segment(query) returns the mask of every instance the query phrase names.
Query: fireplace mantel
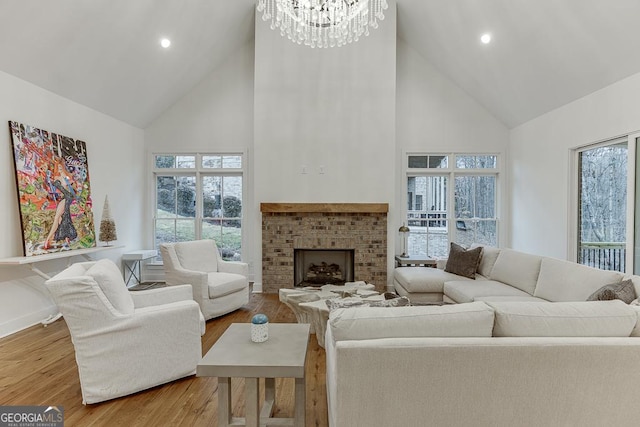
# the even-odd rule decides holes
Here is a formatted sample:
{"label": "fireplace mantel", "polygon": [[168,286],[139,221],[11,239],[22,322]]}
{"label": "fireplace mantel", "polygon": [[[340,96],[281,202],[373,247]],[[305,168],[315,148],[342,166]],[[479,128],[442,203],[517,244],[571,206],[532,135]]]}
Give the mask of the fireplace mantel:
{"label": "fireplace mantel", "polygon": [[261,212],[266,213],[388,213],[388,203],[261,203],[260,208]]}

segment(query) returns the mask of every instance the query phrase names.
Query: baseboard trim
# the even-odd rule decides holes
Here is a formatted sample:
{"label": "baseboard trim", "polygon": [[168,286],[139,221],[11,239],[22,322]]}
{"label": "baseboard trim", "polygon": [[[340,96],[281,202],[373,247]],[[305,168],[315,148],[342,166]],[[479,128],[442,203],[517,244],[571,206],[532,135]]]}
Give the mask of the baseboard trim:
{"label": "baseboard trim", "polygon": [[252,292],[255,293],[261,293],[263,292],[262,283],[260,282],[254,282],[252,288]]}
{"label": "baseboard trim", "polygon": [[0,338],[5,337],[38,324],[51,316],[53,316],[58,313],[57,306],[53,305],[48,307],[15,319],[9,321],[0,325]]}

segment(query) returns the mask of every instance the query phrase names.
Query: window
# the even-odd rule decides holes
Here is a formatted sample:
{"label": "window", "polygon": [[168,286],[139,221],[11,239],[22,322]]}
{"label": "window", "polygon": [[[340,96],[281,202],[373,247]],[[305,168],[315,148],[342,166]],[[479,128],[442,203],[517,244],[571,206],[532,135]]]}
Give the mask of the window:
{"label": "window", "polygon": [[627,182],[629,151],[626,137],[576,150],[577,156],[577,191],[578,195],[577,210],[577,262],[597,268],[625,272],[627,253],[627,215],[628,205]]}
{"label": "window", "polygon": [[410,255],[437,257],[444,257],[448,254],[449,242],[452,241],[467,246],[475,242],[498,247],[498,200],[497,196],[498,176],[498,156],[493,154],[408,154],[406,163],[407,207],[406,222],[410,228],[408,249]]}
{"label": "window", "polygon": [[155,184],[154,233],[155,247],[159,248],[160,243],[206,239],[215,239],[224,260],[240,260],[242,252],[243,162],[242,154],[233,154],[155,154],[153,172]]}

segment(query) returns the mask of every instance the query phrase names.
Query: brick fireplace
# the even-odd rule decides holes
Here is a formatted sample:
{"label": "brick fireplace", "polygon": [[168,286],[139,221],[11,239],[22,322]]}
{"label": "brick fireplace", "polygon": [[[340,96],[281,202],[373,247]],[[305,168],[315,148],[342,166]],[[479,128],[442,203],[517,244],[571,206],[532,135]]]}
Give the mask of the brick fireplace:
{"label": "brick fireplace", "polygon": [[261,203],[262,221],[262,290],[267,293],[276,293],[281,288],[294,288],[294,251],[301,249],[325,249],[330,250],[341,249],[354,251],[354,279],[375,284],[377,290],[382,291],[386,288],[387,276],[387,220],[388,204],[384,203]]}

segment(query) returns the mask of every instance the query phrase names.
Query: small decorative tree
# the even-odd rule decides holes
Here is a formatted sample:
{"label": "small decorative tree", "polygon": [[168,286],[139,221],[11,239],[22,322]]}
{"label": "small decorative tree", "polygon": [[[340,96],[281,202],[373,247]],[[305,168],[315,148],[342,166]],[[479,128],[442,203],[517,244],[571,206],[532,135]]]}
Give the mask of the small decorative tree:
{"label": "small decorative tree", "polygon": [[117,235],[116,230],[115,223],[111,215],[109,203],[108,196],[105,196],[105,200],[102,215],[100,226],[100,231],[99,240],[106,243],[107,246],[109,246],[111,241],[117,240]]}

